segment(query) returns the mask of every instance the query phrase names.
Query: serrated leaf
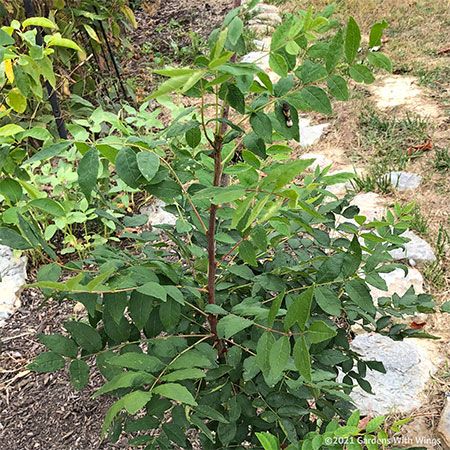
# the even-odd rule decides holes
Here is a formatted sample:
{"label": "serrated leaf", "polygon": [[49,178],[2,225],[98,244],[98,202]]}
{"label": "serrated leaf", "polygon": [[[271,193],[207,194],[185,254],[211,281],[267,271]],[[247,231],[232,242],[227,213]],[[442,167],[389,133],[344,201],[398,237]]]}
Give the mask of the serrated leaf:
{"label": "serrated leaf", "polygon": [[39,334],[38,337],[39,341],[47,347],[51,351],[67,357],[73,358],[77,357],[78,349],[74,341],[66,336],[55,334],[51,335]]}
{"label": "serrated leaf", "polygon": [[348,85],[345,79],[337,75],[332,75],[327,81],[328,88],[331,94],[338,100],[346,101],[349,97]]}
{"label": "serrated leaf", "polygon": [[165,288],[159,284],[160,283],[150,281],[139,287],[136,290],[141,293],[161,300],[164,302],[168,301],[167,300],[167,292]]}
{"label": "serrated leaf", "polygon": [[187,388],[179,384],[173,383],[165,383],[167,384],[160,385],[154,388],[152,392],[155,394],[158,394],[169,399],[192,406],[198,406],[194,398]]}
{"label": "serrated leaf", "polygon": [[148,373],[144,372],[123,372],[118,374],[96,391],[95,392],[92,397],[95,399],[101,395],[123,388],[137,387],[148,384],[154,382],[155,378],[154,376]]}
{"label": "serrated leaf", "polygon": [[102,339],[96,329],[85,323],[77,321],[69,321],[64,323],[64,327],[69,333],[78,345],[90,353],[94,353],[101,350],[103,347]]}
{"label": "serrated leaf", "polygon": [[70,379],[73,386],[78,390],[83,389],[87,384],[89,380],[89,375],[90,371],[89,367],[85,361],[78,359],[74,359],[71,363],[69,367]]}
{"label": "serrated leaf", "polygon": [[108,359],[108,363],[112,365],[134,370],[148,372],[150,373],[159,371],[165,366],[159,359],[154,356],[149,355],[144,353],[130,352],[126,352],[121,355],[118,355]]}
{"label": "serrated leaf", "polygon": [[319,286],[314,289],[314,296],[317,303],[324,312],[333,316],[339,316],[341,313],[341,303],[336,293],[330,288],[326,286]]}
{"label": "serrated leaf", "polygon": [[42,352],[26,367],[30,370],[41,373],[52,372],[62,369],[65,365],[65,361],[63,357],[57,353],[51,352]]}
{"label": "serrated leaf", "polygon": [[206,376],[205,372],[199,369],[195,368],[190,368],[186,369],[180,369],[165,375],[161,379],[162,381],[171,382],[178,381],[182,381],[190,379],[200,379]]}
{"label": "serrated leaf", "polygon": [[299,295],[292,296],[293,300],[287,311],[284,323],[285,329],[288,330],[296,323],[298,324],[301,330],[305,329],[306,322],[307,322],[310,316],[311,307],[313,292],[314,292],[313,288],[309,288]]}
{"label": "serrated leaf", "polygon": [[151,312],[153,308],[152,298],[142,293],[137,291],[133,291],[130,297],[128,308],[129,313],[134,323],[139,330],[143,329],[149,318]]}
{"label": "serrated leaf", "polygon": [[318,320],[312,323],[309,327],[307,331],[308,339],[309,337],[310,342],[314,344],[319,343],[332,338],[337,334],[336,330],[332,328],[323,321]]}
{"label": "serrated leaf", "polygon": [[251,326],[254,322],[251,320],[237,316],[233,314],[229,314],[231,315],[226,316],[219,320],[217,327],[219,337],[223,338],[228,339],[243,330]]}
{"label": "serrated leaf", "polygon": [[307,381],[311,381],[312,377],[311,372],[311,360],[309,352],[309,349],[304,336],[297,337],[297,339],[294,346],[293,353],[294,362],[296,367],[299,372]]}

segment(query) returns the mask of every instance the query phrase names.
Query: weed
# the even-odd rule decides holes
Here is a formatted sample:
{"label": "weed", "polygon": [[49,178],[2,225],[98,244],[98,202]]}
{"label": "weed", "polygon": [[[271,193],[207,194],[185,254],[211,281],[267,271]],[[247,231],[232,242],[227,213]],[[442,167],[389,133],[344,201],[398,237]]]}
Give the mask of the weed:
{"label": "weed", "polygon": [[427,218],[423,215],[420,209],[419,205],[416,204],[411,214],[412,218],[410,224],[410,228],[416,231],[420,234],[425,236],[428,232],[428,222]]}
{"label": "weed", "polygon": [[423,271],[424,278],[432,285],[437,289],[441,289],[445,287],[445,273],[444,269],[442,265],[439,261],[436,261],[427,265],[426,265]]}
{"label": "weed", "polygon": [[445,172],[449,170],[450,170],[450,156],[449,149],[447,148],[442,148],[444,149],[437,148],[436,150],[433,164],[436,170],[440,172]]}

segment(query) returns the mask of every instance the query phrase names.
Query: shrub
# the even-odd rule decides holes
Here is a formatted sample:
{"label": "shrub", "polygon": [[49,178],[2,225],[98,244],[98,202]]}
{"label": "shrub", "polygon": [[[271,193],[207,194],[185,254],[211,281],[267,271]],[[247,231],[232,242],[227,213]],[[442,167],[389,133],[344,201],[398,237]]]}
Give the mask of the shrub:
{"label": "shrub", "polygon": [[[369,223],[348,200],[335,197],[327,188],[352,178],[350,174],[330,174],[328,170],[307,172],[313,160],[290,160],[290,141],[299,139],[298,110],[331,114],[330,95],[342,101],[348,98],[347,76],[360,83],[373,81],[370,65],[389,67],[387,58],[381,54],[359,53],[360,29],[352,18],[342,30],[329,17],[331,9],[315,15],[311,10],[287,17],[271,38],[270,67],[281,79],[276,83],[257,65],[235,60],[244,47],[242,7],[229,12],[222,27],[211,34],[209,55],[198,56],[195,68],[169,68],[158,72],[169,79],[152,95],[178,114],[167,128],[147,134],[126,135],[119,132],[80,147],[84,153],[80,163],[79,182],[88,200],[96,187],[99,163],[110,162],[123,182],[163,200],[177,217],[176,227],[160,225],[160,230],[121,233],[127,245],[97,248],[86,260],[71,263],[78,274],[61,282],[61,267],[55,262],[41,268],[37,284],[47,295],[57,294],[81,302],[87,309],[87,320],[65,322],[66,333],[38,337],[48,349],[29,366],[38,373],[68,368],[73,385],[79,389],[87,385],[93,364],[107,380],[93,396],[114,395],[116,400],[106,415],[102,431],[115,441],[123,431],[130,436],[130,445],[145,445],[147,449],[182,447],[191,448],[186,432],[193,428],[204,449],[258,447],[257,433],[270,430],[284,448],[294,449],[313,432],[323,431],[341,417],[347,419],[352,408],[349,394],[355,382],[369,392],[371,388],[365,378],[368,369],[383,371],[382,363],[361,360],[350,348],[351,326],[357,322],[365,328],[399,337],[421,332],[391,322],[391,315],[433,310],[429,296],[409,293],[403,298],[385,299],[378,305],[373,302],[369,286],[387,289],[381,274],[395,269],[388,252],[406,242],[400,235],[408,226],[410,207],[396,206],[383,220]],[[173,107],[164,95],[177,93],[189,96],[194,107]],[[0,241],[11,245],[19,233],[10,228],[1,228]],[[371,45],[381,38],[379,24],[371,29]]]}

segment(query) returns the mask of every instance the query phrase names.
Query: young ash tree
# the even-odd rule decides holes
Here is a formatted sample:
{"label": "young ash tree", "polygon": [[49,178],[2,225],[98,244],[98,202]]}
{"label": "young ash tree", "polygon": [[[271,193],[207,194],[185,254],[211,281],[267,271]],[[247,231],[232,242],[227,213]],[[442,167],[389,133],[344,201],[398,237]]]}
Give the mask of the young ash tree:
{"label": "young ash tree", "polygon": [[[317,14],[310,10],[287,16],[272,36],[269,67],[279,78],[276,83],[255,64],[239,62],[246,49],[243,33],[246,10],[241,6],[228,13],[222,27],[211,34],[209,54],[198,57],[194,68],[170,68],[156,72],[167,78],[152,96],[177,114],[169,126],[149,133],[131,133],[127,127],[116,126],[111,135],[76,145],[83,156],[79,163],[79,183],[88,199],[96,195],[99,167],[109,163],[120,178],[132,188],[163,200],[177,217],[176,226],[163,225],[148,232],[124,228],[120,235],[123,245],[98,247],[87,259],[69,263],[76,275],[61,281],[61,268],[54,262],[40,269],[37,285],[48,295],[80,301],[87,309],[87,319],[64,322],[66,333],[38,336],[47,349],[29,366],[40,373],[68,368],[73,385],[79,390],[88,384],[90,372],[98,369],[106,380],[93,396],[114,395],[115,401],[107,413],[102,429],[113,441],[126,432],[132,445],[150,449],[194,448],[187,435],[199,440],[203,449],[260,448],[268,430],[279,448],[344,448],[337,441],[325,446],[324,433],[333,433],[345,419],[350,422],[341,435],[355,436],[355,420],[349,395],[355,384],[370,392],[371,388],[365,378],[368,369],[383,371],[382,363],[361,360],[349,347],[352,324],[399,339],[418,332],[393,321],[396,317],[434,308],[429,296],[410,292],[373,302],[369,287],[388,290],[381,273],[395,270],[389,252],[407,241],[400,235],[408,226],[409,207],[395,207],[382,221],[368,222],[346,198],[337,198],[328,187],[348,181],[353,175],[309,168],[314,160],[291,159],[291,143],[299,140],[299,112],[333,113],[330,98],[343,101],[349,98],[348,79],[365,84],[373,81],[372,67],[390,68],[389,58],[380,53],[361,51],[361,32],[352,17],[344,28],[331,18],[332,7]],[[369,48],[379,45],[384,24],[379,22],[371,29]],[[193,106],[180,108],[172,104],[166,95],[187,97]]]}

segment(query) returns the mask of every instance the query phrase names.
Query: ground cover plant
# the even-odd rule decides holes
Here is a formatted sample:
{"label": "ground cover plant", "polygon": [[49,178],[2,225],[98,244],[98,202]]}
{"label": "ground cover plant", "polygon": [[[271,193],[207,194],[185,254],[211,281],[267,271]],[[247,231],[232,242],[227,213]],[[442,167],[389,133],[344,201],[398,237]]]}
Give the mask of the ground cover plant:
{"label": "ground cover plant", "polygon": [[[243,7],[229,12],[222,27],[211,34],[208,53],[197,58],[194,68],[167,68],[157,73],[168,78],[151,97],[172,110],[173,120],[164,128],[153,114],[130,109],[127,119],[96,110],[100,137],[87,132],[92,122],[79,122],[75,139],[46,146],[20,161],[20,166],[67,156],[68,148],[80,153],[76,178],[87,210],[103,194],[102,179],[130,189],[130,193],[144,192],[164,201],[177,217],[176,225],[143,231],[135,228],[142,224],[139,214],[116,217],[98,206],[97,212],[121,227],[118,245],[101,245],[62,267],[54,250],[26,220],[4,224],[0,229],[0,241],[17,249],[40,248],[55,260],[39,269],[37,284],[48,296],[73,299],[85,305],[88,320],[65,322],[66,333],[38,337],[49,350],[39,355],[29,368],[39,372],[57,371],[67,366],[73,385],[80,390],[86,385],[94,365],[106,379],[94,396],[113,395],[116,399],[107,414],[101,431],[114,441],[123,433],[129,434],[131,444],[154,448],[191,448],[187,432],[192,429],[204,449],[259,447],[268,430],[281,448],[344,448],[341,440],[324,441],[327,431],[349,439],[354,449],[362,446],[354,437],[360,434],[358,413],[353,413],[349,394],[354,384],[370,392],[366,377],[367,369],[384,371],[377,361],[364,362],[348,347],[352,324],[396,338],[425,334],[393,321],[393,317],[434,310],[431,297],[411,291],[373,303],[369,286],[387,289],[381,274],[396,268],[388,252],[406,242],[400,235],[408,227],[414,205],[396,206],[382,221],[368,222],[346,198],[340,200],[331,192],[333,185],[349,181],[353,175],[322,170],[308,170],[313,160],[291,160],[289,141],[299,139],[299,110],[331,114],[331,99],[348,100],[348,78],[359,84],[373,82],[372,67],[391,68],[389,60],[381,53],[361,50],[361,30],[351,17],[343,28],[331,18],[332,7],[317,14],[310,10],[287,16],[272,38],[269,65],[278,78],[277,82],[256,65],[238,62],[245,48],[243,40]],[[384,24],[371,27],[369,47],[378,46]],[[168,94],[188,96],[193,106],[185,107],[170,102]],[[18,145],[23,128],[5,135],[5,145]],[[382,418],[366,425],[367,433],[381,431]],[[57,211],[58,200],[45,198],[46,210]]]}

